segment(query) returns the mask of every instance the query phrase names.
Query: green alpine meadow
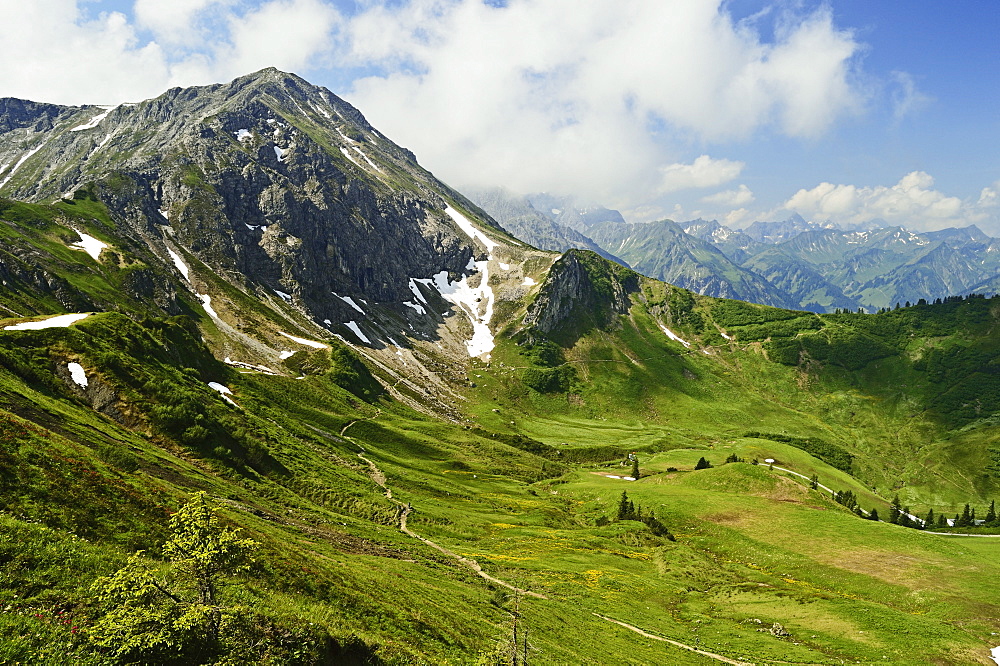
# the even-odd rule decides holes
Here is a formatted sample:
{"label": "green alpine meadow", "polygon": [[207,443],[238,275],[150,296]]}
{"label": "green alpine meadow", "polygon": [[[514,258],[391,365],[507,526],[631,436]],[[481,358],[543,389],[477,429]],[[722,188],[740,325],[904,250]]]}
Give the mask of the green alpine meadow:
{"label": "green alpine meadow", "polygon": [[[221,85],[175,89],[135,105],[76,107],[0,98],[0,533],[0,662],[12,664],[898,664],[987,664],[1000,637],[1000,427],[1000,300],[987,291],[862,312],[849,308],[819,313],[707,296],[643,275],[591,250],[544,251],[520,240],[466,196],[441,182],[344,100],[291,74],[268,68]],[[746,269],[704,249],[728,281],[763,294]],[[665,255],[663,236],[633,239],[618,256]]]}

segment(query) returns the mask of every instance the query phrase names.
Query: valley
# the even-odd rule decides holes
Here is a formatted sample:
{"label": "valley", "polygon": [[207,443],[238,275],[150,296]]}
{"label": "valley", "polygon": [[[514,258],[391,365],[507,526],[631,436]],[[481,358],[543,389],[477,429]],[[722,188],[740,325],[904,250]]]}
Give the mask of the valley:
{"label": "valley", "polygon": [[[224,85],[171,91],[136,105],[105,109],[5,103],[1,139],[0,207],[0,661],[13,663],[674,664],[988,664],[1000,630],[998,541],[886,523],[892,511],[955,516],[970,504],[982,517],[1000,489],[999,299],[975,296],[881,311],[819,313],[703,295],[641,274],[589,250],[544,251],[518,239],[469,199],[436,179],[343,101],[295,76],[269,68]],[[229,631],[208,639],[198,621],[186,626],[151,581],[148,606],[108,605],[109,576],[132,565],[163,585],[179,576],[162,549],[172,536],[171,516],[202,491],[225,523],[256,542],[248,569],[222,572],[217,606]],[[106,619],[124,606],[136,612],[118,629],[135,641],[108,648]],[[848,495],[883,521],[866,520],[828,491]],[[630,453],[638,459],[639,478],[630,481]],[[989,524],[959,532],[997,533]]]}

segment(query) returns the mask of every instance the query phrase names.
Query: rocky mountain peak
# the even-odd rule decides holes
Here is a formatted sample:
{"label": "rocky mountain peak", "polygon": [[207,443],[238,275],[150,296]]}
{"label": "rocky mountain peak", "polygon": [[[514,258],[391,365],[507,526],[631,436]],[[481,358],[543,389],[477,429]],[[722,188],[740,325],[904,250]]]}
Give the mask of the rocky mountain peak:
{"label": "rocky mountain peak", "polygon": [[0,99],[0,128],[14,128],[0,135],[0,195],[27,201],[51,201],[84,193],[106,206],[125,245],[146,252],[161,265],[157,291],[167,290],[167,281],[203,302],[207,318],[225,330],[230,342],[238,340],[241,353],[277,355],[281,338],[265,331],[247,333],[248,323],[265,307],[267,319],[297,323],[301,337],[328,339],[338,336],[358,349],[389,350],[396,363],[395,347],[409,339],[450,341],[456,358],[473,353],[465,344],[471,335],[488,338],[493,287],[525,280],[515,264],[530,249],[506,235],[487,214],[422,168],[413,155],[373,128],[358,110],[326,89],[271,67],[222,84],[174,89],[138,104],[66,107]]}

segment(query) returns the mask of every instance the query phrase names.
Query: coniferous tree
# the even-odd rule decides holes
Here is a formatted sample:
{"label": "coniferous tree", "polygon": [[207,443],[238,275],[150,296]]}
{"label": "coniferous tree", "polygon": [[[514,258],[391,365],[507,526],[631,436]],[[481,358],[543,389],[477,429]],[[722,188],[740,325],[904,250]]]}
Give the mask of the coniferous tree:
{"label": "coniferous tree", "polygon": [[635,479],[637,479],[640,477],[639,462],[637,457],[633,456],[632,461],[631,473],[630,476]]}
{"label": "coniferous tree", "polygon": [[890,511],[889,522],[895,524],[899,524],[900,511],[899,509],[900,505],[900,501],[897,493],[893,499],[890,506]]}
{"label": "coniferous tree", "polygon": [[696,470],[700,470],[710,468],[712,467],[711,463],[704,458],[705,457],[700,457],[694,468]]}
{"label": "coniferous tree", "polygon": [[622,520],[626,520],[630,513],[629,507],[631,503],[628,498],[626,491],[623,491],[618,506],[616,516],[616,520],[620,521]]}
{"label": "coniferous tree", "polygon": [[929,509],[923,524],[924,527],[932,527],[935,523],[935,515],[933,509]]}
{"label": "coniferous tree", "polygon": [[952,522],[952,527],[958,527],[960,524],[960,515],[956,514]]}
{"label": "coniferous tree", "polygon": [[907,508],[900,509],[897,518],[897,524],[904,527],[913,527],[913,523],[909,516],[908,506]]}
{"label": "coniferous tree", "polygon": [[810,488],[814,490],[818,489],[818,476],[815,474],[813,474],[810,480]]}
{"label": "coniferous tree", "polygon": [[947,527],[947,520],[944,514],[939,514],[937,520],[937,526],[940,527]]}
{"label": "coniferous tree", "polygon": [[991,500],[991,503],[985,517],[985,525],[990,527],[995,526],[997,520],[995,508],[995,500]]}
{"label": "coniferous tree", "polygon": [[963,509],[962,516],[961,514],[960,522],[955,525],[957,526],[965,527],[972,525],[972,516],[970,508],[970,504],[966,503]]}
{"label": "coniferous tree", "polygon": [[867,517],[871,520],[876,521],[880,521],[879,514],[878,516],[877,508],[873,508]]}

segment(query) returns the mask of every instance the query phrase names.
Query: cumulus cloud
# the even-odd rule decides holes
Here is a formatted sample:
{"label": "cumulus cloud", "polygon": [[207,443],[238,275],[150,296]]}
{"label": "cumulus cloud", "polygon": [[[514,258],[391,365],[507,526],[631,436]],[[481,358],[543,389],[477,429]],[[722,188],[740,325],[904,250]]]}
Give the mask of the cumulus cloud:
{"label": "cumulus cloud", "polygon": [[76,0],[34,0],[30,2],[15,0],[0,0],[0,16],[4,16],[4,35],[0,43],[0,94],[40,101],[63,103],[107,103],[152,96],[162,91],[169,76],[169,68],[161,48],[155,42],[143,44],[138,40],[135,30],[124,14],[117,12],[104,13],[92,19],[79,12]]}
{"label": "cumulus cloud", "polygon": [[138,26],[154,33],[157,39],[164,43],[195,44],[205,38],[205,32],[199,28],[195,19],[206,10],[212,7],[231,5],[235,0],[171,0],[167,2],[160,0],[135,0],[133,9]]}
{"label": "cumulus cloud", "polygon": [[69,104],[135,101],[158,95],[173,85],[185,86],[225,81],[269,65],[290,70],[303,68],[333,50],[332,39],[341,18],[332,5],[324,0],[270,0],[249,4],[233,0],[136,0],[134,21],[121,12],[102,12],[93,17],[81,10],[83,0],[0,0],[0,14],[5,18],[5,36],[0,42],[0,62],[17,64],[0,70],[0,95]]}
{"label": "cumulus cloud", "polygon": [[814,136],[828,129],[838,118],[859,108],[863,95],[852,82],[852,64],[861,47],[852,34],[835,26],[828,9],[782,18],[772,40],[752,21],[736,22],[722,0],[591,0],[511,0],[500,8],[475,0],[410,0],[395,4],[376,3],[350,21],[347,57],[356,65],[378,65],[384,71],[357,81],[349,96],[377,126],[416,151],[421,160],[452,182],[483,185],[501,182],[512,188],[586,192],[602,197],[656,193],[677,171],[668,166],[678,162],[678,147],[692,138],[709,142],[745,137],[763,128],[793,136]]}
{"label": "cumulus cloud", "polygon": [[340,21],[339,13],[331,6],[321,0],[273,0],[260,6],[257,10],[241,16],[232,16],[229,20],[230,46],[220,49],[216,59],[229,71],[229,76],[233,77],[270,66],[289,71],[298,70],[308,65],[311,60],[330,46],[331,33]]}
{"label": "cumulus cloud", "polygon": [[1000,206],[1000,181],[998,181],[992,185],[994,186],[982,188],[977,205],[983,209],[991,209]]}
{"label": "cumulus cloud", "polygon": [[784,204],[784,208],[798,213],[808,218],[847,223],[865,222],[878,218],[916,230],[933,229],[956,225],[961,226],[973,223],[984,223],[992,227],[996,218],[987,210],[996,203],[996,190],[985,187],[978,201],[964,201],[957,197],[947,195],[933,188],[934,180],[928,173],[915,171],[906,175],[893,186],[859,186],[824,182],[809,190],[801,189]]}
{"label": "cumulus cloud", "polygon": [[734,207],[744,206],[755,201],[754,194],[745,184],[741,184],[736,190],[725,190],[712,195],[702,197],[701,202],[721,206]]}
{"label": "cumulus cloud", "polygon": [[665,193],[688,189],[714,187],[730,181],[739,176],[745,163],[723,159],[713,159],[706,155],[701,155],[690,164],[673,164],[660,168],[661,178],[659,192]]}

